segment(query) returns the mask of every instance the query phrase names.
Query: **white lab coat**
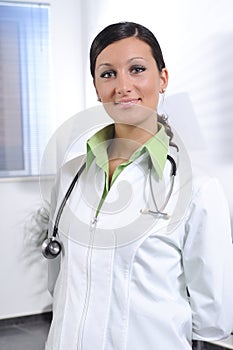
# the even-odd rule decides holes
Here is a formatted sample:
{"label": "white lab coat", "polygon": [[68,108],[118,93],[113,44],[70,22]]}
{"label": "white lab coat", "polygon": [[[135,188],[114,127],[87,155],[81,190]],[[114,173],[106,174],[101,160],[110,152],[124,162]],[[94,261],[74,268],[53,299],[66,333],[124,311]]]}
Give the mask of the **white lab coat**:
{"label": "white lab coat", "polygon": [[[115,181],[99,213],[97,223],[91,224],[104,184],[104,172],[93,162],[88,172],[84,171],[74,189],[61,217],[59,225],[59,233],[63,246],[62,256],[54,261],[49,261],[50,273],[55,271],[60,263],[57,279],[53,277],[49,284],[54,298],[53,319],[45,350],[155,350],[190,350],[192,339],[213,340],[228,336],[233,328],[233,272],[232,249],[228,208],[221,188],[216,178],[200,177],[180,179],[183,175],[178,172],[173,193],[165,210],[175,215],[171,220],[158,219],[148,214],[141,214],[140,209],[153,206],[147,180],[147,161],[145,153],[132,164],[128,165]],[[79,166],[79,160],[72,160],[63,167],[54,192],[52,204],[52,213],[56,212],[67,188]],[[166,187],[169,187],[170,175],[170,163],[165,168]],[[153,189],[159,180],[154,176]]]}

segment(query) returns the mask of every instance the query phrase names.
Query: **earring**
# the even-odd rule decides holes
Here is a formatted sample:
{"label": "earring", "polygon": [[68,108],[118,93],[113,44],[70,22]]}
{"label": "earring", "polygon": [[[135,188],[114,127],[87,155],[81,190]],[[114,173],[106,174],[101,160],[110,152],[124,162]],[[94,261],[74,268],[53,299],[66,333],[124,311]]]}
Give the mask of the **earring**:
{"label": "earring", "polygon": [[159,107],[158,109],[159,115],[163,116],[163,118],[167,118],[166,115],[164,108],[165,100],[165,93],[166,89],[164,88],[161,89],[163,90],[159,93],[161,94],[160,96],[159,103]]}
{"label": "earring", "polygon": [[162,88],[162,93],[161,91],[162,99],[161,97],[162,101],[161,100],[162,107],[164,105],[165,95],[166,89],[164,88]]}

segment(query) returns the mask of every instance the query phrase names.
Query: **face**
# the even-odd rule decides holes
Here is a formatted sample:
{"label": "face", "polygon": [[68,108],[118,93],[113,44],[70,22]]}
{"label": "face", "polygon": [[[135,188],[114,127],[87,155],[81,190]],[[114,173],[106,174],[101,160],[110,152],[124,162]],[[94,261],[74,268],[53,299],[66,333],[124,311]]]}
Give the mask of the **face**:
{"label": "face", "polygon": [[163,92],[167,85],[168,81],[168,74],[165,68],[159,73],[156,62],[152,54],[150,46],[145,42],[134,37],[129,38],[123,39],[109,45],[98,55],[95,68],[95,78],[94,82],[97,94],[102,103],[110,105],[117,110],[123,112],[127,111],[136,106],[145,107],[148,109],[156,111],[159,99],[159,92]]}

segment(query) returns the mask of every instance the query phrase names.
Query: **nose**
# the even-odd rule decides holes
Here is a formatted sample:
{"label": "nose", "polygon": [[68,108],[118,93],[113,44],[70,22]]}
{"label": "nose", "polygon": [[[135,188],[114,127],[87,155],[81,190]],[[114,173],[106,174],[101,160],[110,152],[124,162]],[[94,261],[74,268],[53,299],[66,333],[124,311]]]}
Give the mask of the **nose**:
{"label": "nose", "polygon": [[122,96],[126,94],[127,94],[132,91],[132,85],[130,79],[130,77],[125,73],[121,73],[123,74],[118,74],[116,81],[116,86],[115,91],[117,95],[121,95]]}

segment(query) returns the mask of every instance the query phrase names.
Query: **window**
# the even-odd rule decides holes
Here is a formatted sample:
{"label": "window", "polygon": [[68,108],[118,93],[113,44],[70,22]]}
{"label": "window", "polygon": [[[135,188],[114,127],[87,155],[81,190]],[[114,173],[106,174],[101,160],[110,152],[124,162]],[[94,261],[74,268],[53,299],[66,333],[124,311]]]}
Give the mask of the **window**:
{"label": "window", "polygon": [[40,161],[51,130],[50,91],[49,66],[49,5],[11,3],[9,2],[0,2],[0,177],[19,176],[30,176],[39,174]]}

